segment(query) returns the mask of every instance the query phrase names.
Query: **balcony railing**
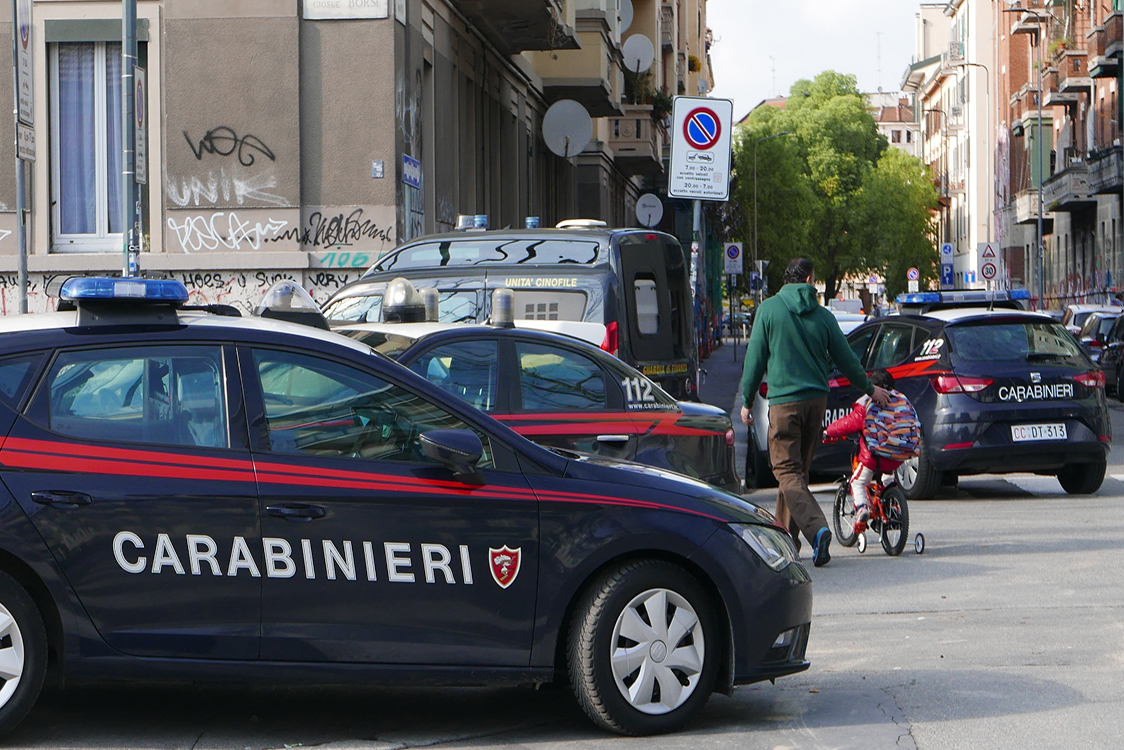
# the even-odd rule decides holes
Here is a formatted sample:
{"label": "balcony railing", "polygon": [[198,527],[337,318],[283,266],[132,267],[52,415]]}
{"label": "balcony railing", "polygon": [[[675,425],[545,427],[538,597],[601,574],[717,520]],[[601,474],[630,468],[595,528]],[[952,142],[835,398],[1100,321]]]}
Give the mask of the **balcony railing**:
{"label": "balcony railing", "polygon": [[659,136],[661,131],[652,118],[653,105],[624,105],[625,116],[611,119],[612,130],[609,143],[614,155],[614,162],[621,171],[628,176],[643,175],[658,175],[662,170],[662,152]]}
{"label": "balcony railing", "polygon": [[1121,149],[1118,145],[1108,150],[1091,155],[1088,161],[1089,169],[1089,190],[1094,193],[1119,193],[1122,187],[1121,168]]}
{"label": "balcony railing", "polygon": [[1091,194],[1089,182],[1089,168],[1085,162],[1074,159],[1065,169],[1057,173],[1043,184],[1043,200],[1048,211],[1070,211],[1086,207],[1096,203],[1096,198]]}
{"label": "balcony railing", "polygon": [[453,4],[496,48],[509,54],[530,50],[580,49],[574,29],[565,21],[564,0],[453,0]]}
{"label": "balcony railing", "polygon": [[1104,50],[1103,54],[1107,57],[1119,57],[1124,49],[1124,13],[1120,11],[1114,11],[1106,17],[1104,24]]}

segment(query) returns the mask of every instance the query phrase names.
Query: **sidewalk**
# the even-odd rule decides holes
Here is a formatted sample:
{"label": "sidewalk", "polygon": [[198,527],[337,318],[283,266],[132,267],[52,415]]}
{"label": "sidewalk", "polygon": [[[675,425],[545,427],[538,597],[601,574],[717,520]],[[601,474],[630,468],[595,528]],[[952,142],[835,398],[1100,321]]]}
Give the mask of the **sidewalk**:
{"label": "sidewalk", "polygon": [[745,341],[740,338],[736,349],[731,338],[724,338],[724,344],[712,353],[700,366],[706,372],[700,387],[701,401],[721,408],[731,415],[736,438],[735,449],[735,466],[738,477],[744,479],[744,471],[748,437],[748,428],[742,422],[740,416],[741,401],[740,387],[745,350]]}

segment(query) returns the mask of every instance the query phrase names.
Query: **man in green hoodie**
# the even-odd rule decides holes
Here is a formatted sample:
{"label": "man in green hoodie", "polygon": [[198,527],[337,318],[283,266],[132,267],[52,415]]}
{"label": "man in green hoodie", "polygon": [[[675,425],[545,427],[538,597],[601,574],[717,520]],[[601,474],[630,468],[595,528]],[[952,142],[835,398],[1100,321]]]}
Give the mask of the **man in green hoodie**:
{"label": "man in green hoodie", "polygon": [[743,396],[742,419],[748,426],[753,424],[751,407],[761,381],[768,375],[770,463],[779,486],[776,513],[779,522],[788,527],[799,545],[798,535],[801,531],[813,546],[813,564],[818,568],[830,561],[829,547],[831,536],[825,516],[808,487],[809,472],[815,449],[821,440],[829,386],[828,377],[832,362],[850,382],[883,406],[889,401],[889,392],[873,385],[840,329],[834,315],[819,304],[814,285],[814,266],[808,259],[796,258],[787,266],[781,292],[762,303],[756,315],[746,353],[741,387]]}

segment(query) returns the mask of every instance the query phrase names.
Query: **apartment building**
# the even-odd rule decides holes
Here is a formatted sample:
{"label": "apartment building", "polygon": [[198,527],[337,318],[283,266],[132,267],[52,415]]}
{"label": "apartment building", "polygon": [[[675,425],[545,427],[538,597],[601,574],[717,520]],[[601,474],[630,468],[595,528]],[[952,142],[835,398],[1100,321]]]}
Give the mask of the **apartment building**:
{"label": "apartment building", "polygon": [[904,95],[898,92],[880,92],[872,94],[865,94],[866,100],[879,132],[885,137],[889,145],[905,152],[912,156],[919,156],[918,145],[920,128],[916,120],[915,108],[911,94]]}
{"label": "apartment building", "polygon": [[[666,131],[658,92],[699,94],[712,86],[704,0],[372,0],[344,3],[327,0],[138,0],[139,65],[146,70],[147,94],[139,105],[147,138],[147,182],[141,186],[142,271],[169,274],[186,282],[194,300],[252,306],[268,286],[282,278],[296,279],[322,300],[396,244],[426,233],[453,229],[460,214],[487,215],[491,227],[520,226],[531,216],[545,226],[579,216],[630,226],[641,190],[662,191]],[[121,269],[120,0],[22,0],[30,10],[36,159],[25,167],[30,196],[27,220],[31,311],[47,309],[45,286],[58,275]],[[582,154],[565,159],[550,152],[542,136],[542,121],[551,104],[563,98],[581,101],[594,119],[594,138]],[[15,168],[12,159],[0,161],[0,312],[16,311]],[[628,99],[621,44],[637,33],[647,35],[658,52],[641,95]],[[10,6],[0,7],[0,33],[12,34]],[[9,117],[0,130],[14,142],[14,124]],[[0,93],[12,100],[9,78]]]}
{"label": "apartment building", "polygon": [[994,241],[995,172],[994,167],[995,131],[991,92],[995,89],[993,29],[998,11],[993,0],[953,0],[943,3],[924,3],[917,15],[917,50],[914,63],[906,69],[901,89],[915,96],[921,143],[918,154],[934,172],[940,202],[938,234],[941,244],[951,244],[954,251],[954,283],[956,288],[984,288],[987,282],[981,275],[980,247]]}

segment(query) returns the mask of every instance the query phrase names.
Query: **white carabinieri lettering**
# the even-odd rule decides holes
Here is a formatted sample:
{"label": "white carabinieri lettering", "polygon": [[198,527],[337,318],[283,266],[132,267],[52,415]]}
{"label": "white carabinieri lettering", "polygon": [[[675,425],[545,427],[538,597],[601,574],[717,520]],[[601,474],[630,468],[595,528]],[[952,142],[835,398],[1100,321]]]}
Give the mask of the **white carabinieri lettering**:
{"label": "white carabinieri lettering", "polygon": [[1043,384],[1008,386],[998,388],[999,399],[1003,401],[1014,401],[1064,399],[1072,399],[1074,395],[1074,385],[1066,383],[1059,384]]}

